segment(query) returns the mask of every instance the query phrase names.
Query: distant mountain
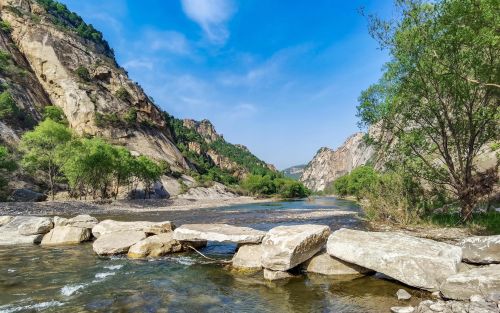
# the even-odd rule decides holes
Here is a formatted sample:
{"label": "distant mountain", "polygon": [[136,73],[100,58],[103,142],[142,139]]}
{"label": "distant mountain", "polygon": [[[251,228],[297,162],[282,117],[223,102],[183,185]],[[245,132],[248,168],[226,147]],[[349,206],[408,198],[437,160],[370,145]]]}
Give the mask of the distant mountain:
{"label": "distant mountain", "polygon": [[303,172],[307,165],[305,164],[301,164],[303,165],[298,165],[290,167],[282,171],[282,172],[286,177],[291,178],[297,180],[299,180],[302,175]]}

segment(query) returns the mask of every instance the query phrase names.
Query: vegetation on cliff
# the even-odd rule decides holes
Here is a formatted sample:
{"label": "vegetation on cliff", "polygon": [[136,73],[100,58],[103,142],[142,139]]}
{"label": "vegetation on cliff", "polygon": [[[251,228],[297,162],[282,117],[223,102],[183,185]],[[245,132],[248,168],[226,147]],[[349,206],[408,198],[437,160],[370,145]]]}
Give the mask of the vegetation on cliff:
{"label": "vegetation on cliff", "polygon": [[[397,1],[401,13],[398,20],[386,21],[370,15],[371,25],[370,32],[391,55],[391,61],[386,64],[383,76],[378,83],[370,87],[360,95],[358,109],[362,125],[380,125],[384,136],[374,139],[387,160],[387,168],[393,168],[395,173],[403,173],[401,177],[395,177],[382,184],[375,184],[374,195],[379,197],[388,197],[384,192],[396,192],[404,183],[407,177],[411,177],[414,182],[425,187],[426,193],[439,190],[460,206],[462,220],[470,220],[479,201],[491,192],[498,179],[498,165],[481,172],[476,166],[478,157],[485,146],[491,142],[500,140],[499,82],[500,54],[498,26],[500,22],[497,12],[497,1],[491,0],[444,1],[428,3],[415,0]],[[404,196],[406,188],[401,188],[399,193]],[[415,202],[409,202],[407,206],[415,206]],[[394,206],[406,207],[395,202]]]}

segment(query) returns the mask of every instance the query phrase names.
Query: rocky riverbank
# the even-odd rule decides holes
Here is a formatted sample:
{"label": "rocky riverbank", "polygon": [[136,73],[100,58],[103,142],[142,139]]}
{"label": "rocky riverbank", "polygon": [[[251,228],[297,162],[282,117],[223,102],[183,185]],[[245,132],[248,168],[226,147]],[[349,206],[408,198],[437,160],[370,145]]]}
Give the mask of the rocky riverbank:
{"label": "rocky riverbank", "polygon": [[111,214],[124,214],[148,212],[155,211],[159,212],[170,211],[183,211],[201,209],[216,207],[222,207],[241,204],[262,203],[274,201],[274,199],[257,199],[252,197],[238,196],[240,197],[209,199],[177,198],[167,199],[146,199],[128,200],[90,201],[81,200],[59,201],[29,202],[0,202],[0,215],[30,215],[71,216],[85,214],[96,215]]}
{"label": "rocky riverbank", "polygon": [[195,251],[209,242],[237,243],[238,248],[232,260],[213,262],[222,263],[230,270],[241,271],[262,271],[264,279],[271,281],[289,280],[303,273],[309,273],[353,279],[365,275],[375,275],[383,279],[392,279],[416,289],[405,288],[400,290],[396,296],[403,302],[411,298],[414,291],[419,289],[429,292],[427,300],[415,306],[390,307],[391,312],[500,312],[500,240],[500,236],[469,237],[458,241],[455,245],[395,232],[372,232],[348,229],[342,229],[332,232],[328,226],[311,224],[280,226],[275,227],[266,232],[246,227],[241,227],[224,224],[186,224],[177,228],[170,221],[156,222],[137,221],[125,222],[110,220],[99,221],[90,215],[81,215],[70,218],[21,216],[4,216],[0,218],[0,245],[39,244],[43,246],[68,245],[91,241],[95,253],[101,256],[124,254],[133,259],[154,258],[183,251]]}

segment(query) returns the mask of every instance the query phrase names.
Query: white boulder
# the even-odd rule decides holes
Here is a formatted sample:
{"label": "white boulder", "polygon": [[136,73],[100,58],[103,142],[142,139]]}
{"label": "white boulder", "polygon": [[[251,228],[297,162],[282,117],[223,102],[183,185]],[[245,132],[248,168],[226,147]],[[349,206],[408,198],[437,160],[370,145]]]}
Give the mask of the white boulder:
{"label": "white boulder", "polygon": [[147,237],[143,231],[128,230],[130,231],[120,231],[102,234],[98,239],[94,241],[93,246],[93,250],[99,255],[111,255],[127,253],[130,247]]}
{"label": "white boulder", "polygon": [[329,227],[323,225],[303,224],[305,225],[283,226],[279,226],[272,229],[267,233],[262,242],[262,254],[261,261],[264,268],[270,269],[276,271],[285,271],[294,267],[306,261],[312,257],[324,247],[330,233]]}
{"label": "white boulder", "polygon": [[279,280],[295,277],[293,275],[285,271],[275,271],[267,269],[264,269],[263,274],[265,279],[270,281]]}
{"label": "white boulder", "polygon": [[173,239],[172,232],[168,233],[164,233],[148,237],[132,245],[128,251],[128,257],[133,258],[158,257],[162,256],[169,253],[179,252],[183,250],[182,244],[178,240]]}
{"label": "white boulder", "polygon": [[85,228],[68,226],[55,226],[49,233],[45,234],[41,242],[41,245],[56,245],[77,244],[89,240],[92,236],[89,228]]}
{"label": "white boulder", "polygon": [[408,285],[434,292],[448,276],[456,274],[462,257],[461,248],[448,244],[427,239],[419,238],[399,233],[389,232],[370,232],[347,229],[341,229],[336,231],[328,238],[327,251],[330,255],[351,263],[371,269],[384,274]]}
{"label": "white boulder", "polygon": [[262,266],[261,261],[262,250],[262,246],[259,244],[250,244],[246,245],[240,246],[237,252],[234,256],[232,260],[232,266],[238,269],[261,270]]}
{"label": "white boulder", "polygon": [[18,230],[19,234],[27,236],[30,235],[44,234],[50,231],[53,227],[53,223],[51,218],[45,217],[32,217],[27,220],[23,222],[18,226]]}

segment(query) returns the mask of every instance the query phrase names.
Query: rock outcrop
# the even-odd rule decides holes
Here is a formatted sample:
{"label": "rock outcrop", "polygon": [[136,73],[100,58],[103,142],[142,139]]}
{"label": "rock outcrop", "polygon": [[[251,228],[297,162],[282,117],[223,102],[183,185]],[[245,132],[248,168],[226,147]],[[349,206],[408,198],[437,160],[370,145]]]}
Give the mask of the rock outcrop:
{"label": "rock outcrop", "polygon": [[201,241],[210,241],[234,243],[244,244],[253,243],[260,243],[265,234],[265,232],[246,227],[238,227],[225,224],[185,224],[175,230],[173,238],[180,241],[190,241],[194,242]]}
{"label": "rock outcrop", "polygon": [[9,219],[6,218],[7,222],[0,227],[0,245],[8,245],[31,244],[38,243],[42,240],[43,234],[22,235],[19,231],[19,227],[24,224],[37,224],[41,220],[46,219],[42,217],[17,216]]}
{"label": "rock outcrop", "polygon": [[398,233],[388,232],[369,232],[347,229],[341,229],[336,231],[329,237],[327,245],[327,252],[332,256],[384,274],[408,285],[431,291],[438,290],[442,282],[452,275],[456,274],[462,258],[462,252],[461,248],[448,244]]}
{"label": "rock outcrop", "polygon": [[323,248],[327,240],[330,233],[329,226],[305,224],[304,225],[288,226],[279,226],[272,229],[268,232],[262,241],[262,255],[261,259],[263,267],[275,271],[286,271],[308,260]]}
{"label": "rock outcrop", "polygon": [[360,132],[349,137],[338,149],[334,150],[324,147],[320,149],[309,163],[304,170],[300,180],[305,186],[314,191],[322,191],[327,187],[336,179],[348,173],[357,167],[365,164],[371,159],[374,154],[374,148],[367,144],[364,139],[365,133]]}

